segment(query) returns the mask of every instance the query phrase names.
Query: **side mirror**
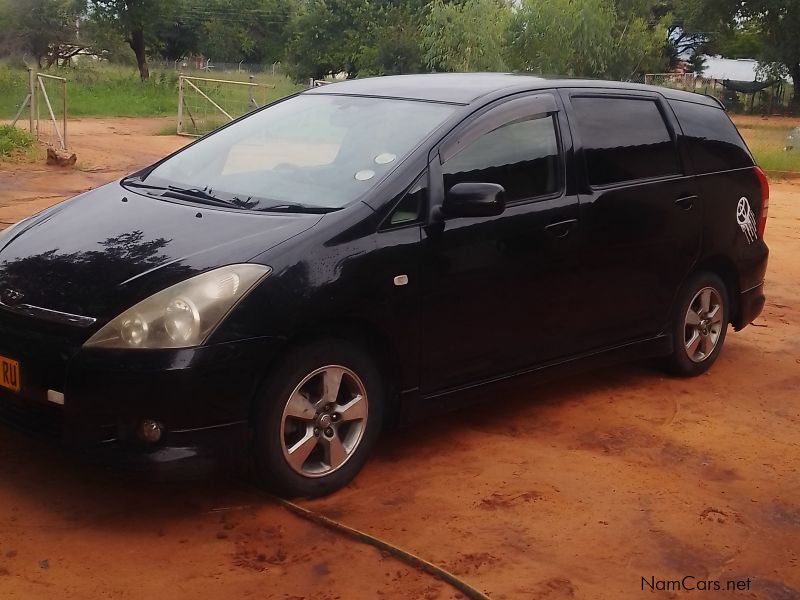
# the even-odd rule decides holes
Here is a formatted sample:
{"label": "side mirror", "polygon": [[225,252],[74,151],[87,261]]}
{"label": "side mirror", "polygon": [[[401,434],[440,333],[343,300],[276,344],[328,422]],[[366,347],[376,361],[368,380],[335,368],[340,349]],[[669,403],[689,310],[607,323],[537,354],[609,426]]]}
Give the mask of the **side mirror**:
{"label": "side mirror", "polygon": [[505,190],[501,185],[490,183],[458,183],[451,187],[445,196],[442,207],[442,212],[447,218],[464,217],[474,217],[495,216],[501,214],[505,208]]}

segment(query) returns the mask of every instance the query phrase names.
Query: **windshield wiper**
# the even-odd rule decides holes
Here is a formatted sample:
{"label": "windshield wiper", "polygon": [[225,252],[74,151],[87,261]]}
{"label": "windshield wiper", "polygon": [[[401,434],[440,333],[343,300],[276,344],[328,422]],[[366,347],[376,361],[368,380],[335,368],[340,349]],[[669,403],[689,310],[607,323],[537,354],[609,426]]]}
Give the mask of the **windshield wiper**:
{"label": "windshield wiper", "polygon": [[223,199],[204,189],[192,188],[184,188],[173,185],[162,186],[144,183],[144,181],[127,178],[121,182],[126,186],[162,191],[162,196],[199,201],[205,204],[219,206],[232,207],[263,212],[280,212],[324,214],[340,210],[336,208],[296,203],[283,203],[260,208],[251,196],[245,200],[235,197],[231,200]]}
{"label": "windshield wiper", "polygon": [[169,184],[162,196],[173,197],[179,199],[184,199],[188,198],[195,201],[210,205],[230,207],[239,207],[236,203],[220,198],[207,191],[196,188],[183,188]]}
{"label": "windshield wiper", "polygon": [[323,206],[307,205],[296,203],[286,203],[271,206],[255,208],[257,210],[263,212],[285,212],[300,213],[325,214],[339,210],[339,208],[325,207]]}
{"label": "windshield wiper", "polygon": [[125,185],[132,187],[162,191],[161,196],[169,197],[200,202],[208,205],[229,207],[231,206],[238,207],[238,204],[226,200],[214,195],[210,192],[204,189],[192,188],[184,188],[173,185],[166,186],[147,184],[140,180],[138,181],[127,178],[121,182]]}
{"label": "windshield wiper", "polygon": [[129,177],[122,179],[121,183],[126,186],[140,188],[152,189],[159,190],[163,190],[168,189],[163,186],[153,185],[144,183],[141,179],[133,179]]}

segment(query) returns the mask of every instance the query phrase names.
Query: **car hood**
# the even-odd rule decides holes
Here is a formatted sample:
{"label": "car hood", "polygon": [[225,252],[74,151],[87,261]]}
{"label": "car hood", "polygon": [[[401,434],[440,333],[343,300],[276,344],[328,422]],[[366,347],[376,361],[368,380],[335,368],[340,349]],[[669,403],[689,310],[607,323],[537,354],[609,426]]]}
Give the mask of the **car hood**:
{"label": "car hood", "polygon": [[174,202],[130,192],[115,182],[56,205],[24,222],[0,240],[0,301],[9,305],[24,304],[106,321],[153,293],[210,268],[244,262],[311,228],[321,220],[321,215],[255,213]]}

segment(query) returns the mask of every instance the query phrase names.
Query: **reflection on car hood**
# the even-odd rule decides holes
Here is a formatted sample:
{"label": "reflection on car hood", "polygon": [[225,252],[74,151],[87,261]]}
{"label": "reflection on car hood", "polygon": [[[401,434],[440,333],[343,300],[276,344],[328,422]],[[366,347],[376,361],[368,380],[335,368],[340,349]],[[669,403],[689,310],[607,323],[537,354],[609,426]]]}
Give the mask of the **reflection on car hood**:
{"label": "reflection on car hood", "polygon": [[302,214],[258,214],[237,210],[221,210],[172,202],[128,192],[116,182],[55,206],[24,223],[0,243],[0,298],[53,310],[108,320],[150,294],[207,269],[247,261],[315,225],[323,216]]}

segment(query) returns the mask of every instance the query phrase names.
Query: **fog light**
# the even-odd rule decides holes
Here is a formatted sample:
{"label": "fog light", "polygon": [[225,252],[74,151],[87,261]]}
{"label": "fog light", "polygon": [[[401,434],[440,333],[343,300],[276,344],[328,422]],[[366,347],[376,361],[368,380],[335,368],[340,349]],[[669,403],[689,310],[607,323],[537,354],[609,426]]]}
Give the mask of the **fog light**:
{"label": "fog light", "polygon": [[163,426],[159,423],[153,420],[143,420],[139,427],[138,433],[141,440],[147,443],[157,443],[161,438],[163,434]]}

